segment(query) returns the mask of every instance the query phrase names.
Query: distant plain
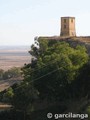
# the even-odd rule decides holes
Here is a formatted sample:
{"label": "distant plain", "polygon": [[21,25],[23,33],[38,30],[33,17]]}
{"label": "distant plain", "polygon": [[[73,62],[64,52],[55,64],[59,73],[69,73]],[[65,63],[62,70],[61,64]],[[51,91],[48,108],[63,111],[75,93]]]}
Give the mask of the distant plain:
{"label": "distant plain", "polygon": [[30,63],[31,59],[31,55],[27,52],[30,50],[29,46],[17,46],[19,47],[15,46],[1,46],[0,49],[0,69],[7,70],[13,67],[20,67],[24,66],[25,62],[26,64]]}

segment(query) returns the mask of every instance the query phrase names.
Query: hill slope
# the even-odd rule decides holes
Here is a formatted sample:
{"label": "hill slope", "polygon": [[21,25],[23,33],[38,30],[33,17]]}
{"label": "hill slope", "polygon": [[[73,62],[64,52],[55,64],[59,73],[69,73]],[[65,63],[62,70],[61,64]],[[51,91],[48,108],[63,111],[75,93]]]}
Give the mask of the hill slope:
{"label": "hill slope", "polygon": [[55,36],[49,37],[45,36],[47,37],[39,37],[39,39],[53,40],[58,41],[62,41],[60,42],[64,41],[67,42],[73,47],[77,46],[78,45],[84,45],[87,49],[88,54],[90,55],[90,36],[83,36],[69,37],[65,37]]}

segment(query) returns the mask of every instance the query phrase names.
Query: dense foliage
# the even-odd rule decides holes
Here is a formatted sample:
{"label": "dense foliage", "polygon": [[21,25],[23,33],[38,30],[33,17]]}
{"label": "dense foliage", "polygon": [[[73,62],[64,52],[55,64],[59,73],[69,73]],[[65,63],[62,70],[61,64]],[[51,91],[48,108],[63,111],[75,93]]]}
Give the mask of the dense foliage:
{"label": "dense foliage", "polygon": [[[62,93],[62,89],[64,94],[65,87],[73,81],[78,76],[79,72],[78,72],[81,67],[85,64],[87,63],[88,59],[88,55],[87,55],[85,47],[79,46],[78,46],[75,48],[71,48],[68,43],[62,42],[57,42],[52,43],[52,41],[44,40],[39,40],[39,47],[34,46],[33,45],[32,50],[30,53],[32,52],[35,56],[38,59],[33,60],[29,67],[27,64],[28,67],[25,67],[25,72],[24,70],[25,77],[28,82],[31,80],[33,83],[35,88],[39,91],[40,97],[49,98],[57,98],[58,96],[62,96],[59,94]],[[28,70],[28,74],[27,72]],[[38,78],[40,79],[37,79]]]}
{"label": "dense foliage", "polygon": [[[90,114],[90,64],[90,60],[85,47],[79,45],[75,47],[71,47],[68,43],[59,41],[51,40],[49,40],[45,38],[37,38],[39,39],[35,39],[35,44],[31,46],[31,50],[29,52],[33,57],[31,61],[31,63],[27,64],[22,68],[23,72],[23,74],[22,74],[24,78],[23,82],[19,85],[13,85],[13,87],[3,92],[2,93],[0,97],[3,98],[2,101],[7,102],[12,104],[15,112],[11,111],[12,115],[12,118],[10,113],[7,113],[8,116],[10,114],[11,119],[19,119],[30,120],[28,119],[35,120],[47,120],[46,113],[50,112],[55,113],[73,112],[76,113],[86,113]],[[7,70],[5,74],[3,70],[0,71],[0,75],[1,77],[8,72],[11,77],[15,77],[15,76],[19,75],[17,70],[16,68],[8,71]],[[23,113],[23,117],[19,115]]]}
{"label": "dense foliage", "polygon": [[[90,84],[89,79],[89,62],[88,64],[89,59],[86,48],[83,46],[78,46],[74,48],[69,46],[69,44],[65,42],[53,41],[48,40],[46,39],[40,38],[36,40],[35,39],[35,44],[31,46],[30,54],[33,55],[33,58],[31,63],[24,66],[23,71],[24,78],[24,82],[19,86],[17,88],[14,92],[14,97],[13,104],[15,107],[17,109],[25,111],[35,111],[34,106],[35,102],[36,104],[38,99],[40,101],[46,100],[49,101],[53,103],[53,101],[59,101],[71,99],[79,99],[81,95],[83,97],[88,95],[89,96],[90,96],[89,91],[90,90],[89,87]],[[88,71],[88,73],[85,73],[85,71]],[[81,79],[81,77],[83,73],[83,77]],[[87,78],[87,82],[85,81],[86,79],[84,78]],[[84,82],[86,82],[86,86],[85,84]],[[87,86],[88,83],[88,88]],[[82,94],[80,93],[83,92]]]}

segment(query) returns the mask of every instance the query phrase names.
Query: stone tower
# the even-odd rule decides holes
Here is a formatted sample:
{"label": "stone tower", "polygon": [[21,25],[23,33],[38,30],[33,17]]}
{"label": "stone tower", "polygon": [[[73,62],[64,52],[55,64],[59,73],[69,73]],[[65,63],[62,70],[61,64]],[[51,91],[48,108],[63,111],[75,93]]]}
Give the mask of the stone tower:
{"label": "stone tower", "polygon": [[60,36],[76,36],[75,25],[75,17],[61,17],[61,31]]}

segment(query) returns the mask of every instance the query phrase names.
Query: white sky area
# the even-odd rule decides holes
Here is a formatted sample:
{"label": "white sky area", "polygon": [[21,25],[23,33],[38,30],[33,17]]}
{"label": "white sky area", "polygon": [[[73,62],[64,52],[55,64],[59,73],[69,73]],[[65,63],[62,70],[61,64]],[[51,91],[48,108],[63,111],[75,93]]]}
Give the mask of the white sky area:
{"label": "white sky area", "polygon": [[59,36],[60,34],[60,17],[67,16],[71,16],[76,18],[76,30],[77,36],[90,36],[90,0],[0,0],[0,43],[1,47],[3,45],[32,45],[30,44],[34,43],[34,37],[37,36]]}

